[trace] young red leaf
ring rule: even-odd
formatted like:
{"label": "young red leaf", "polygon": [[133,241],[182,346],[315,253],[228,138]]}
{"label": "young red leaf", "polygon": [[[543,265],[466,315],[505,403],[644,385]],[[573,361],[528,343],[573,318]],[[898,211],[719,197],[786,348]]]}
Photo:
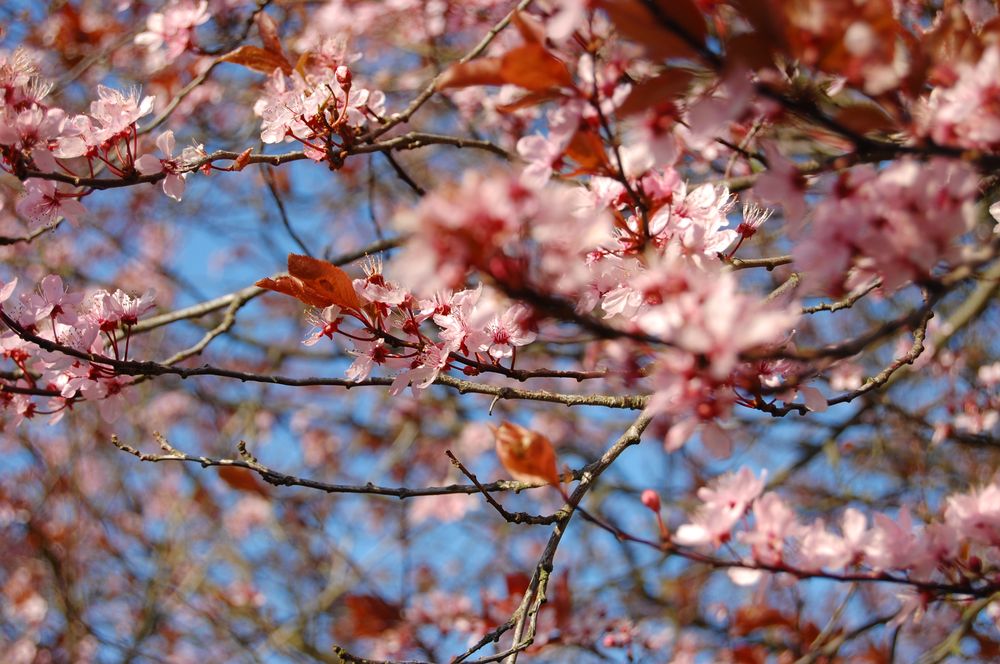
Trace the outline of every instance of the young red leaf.
{"label": "young red leaf", "polygon": [[230,487],[237,490],[249,493],[254,493],[265,497],[269,495],[268,487],[260,480],[254,472],[248,469],[234,466],[219,466],[218,473],[221,479]]}
{"label": "young red leaf", "polygon": [[438,81],[436,89],[456,88],[480,85],[498,85],[512,84],[533,92],[547,91],[553,88],[573,86],[572,76],[566,64],[537,43],[529,43],[511,50],[500,57],[487,57],[453,65],[446,70]]}
{"label": "young red leaf", "polygon": [[250,45],[244,45],[222,56],[222,61],[241,65],[266,74],[271,74],[276,69],[280,69],[286,74],[290,74],[292,70],[290,63],[281,55],[266,49]]}
{"label": "young red leaf", "polygon": [[538,484],[550,484],[559,487],[559,480],[555,452],[549,440],[543,435],[515,424],[504,422],[495,430],[497,453],[502,464],[512,477],[523,482]]}
{"label": "young red leaf", "polygon": [[265,50],[274,53],[287,61],[279,37],[276,23],[270,15],[265,12],[259,12],[255,19],[260,37]]}
{"label": "young red leaf", "polygon": [[645,47],[648,52],[655,57],[665,58],[682,56],[687,57],[696,53],[692,43],[703,44],[707,29],[703,16],[691,0],[660,0],[656,3],[659,14],[666,18],[673,26],[682,30],[691,41],[682,37],[670,26],[661,21],[644,3],[637,0],[599,0],[598,5],[605,9],[615,26],[623,35]]}
{"label": "young red leaf", "polygon": [[507,82],[501,74],[501,60],[497,58],[482,58],[452,65],[441,75],[436,85],[436,89],[459,88],[480,85],[502,85]]}
{"label": "young red leaf", "polygon": [[400,623],[404,617],[400,606],[389,602],[377,596],[356,594],[344,596],[344,603],[349,613],[344,625],[337,626],[353,637],[376,637]]}
{"label": "young red leaf", "polygon": [[572,76],[565,63],[550,53],[541,44],[531,43],[516,48],[504,54],[501,59],[500,72],[503,81],[533,91],[539,91],[557,87],[570,87],[573,83]]}
{"label": "young red leaf", "polygon": [[344,309],[358,309],[362,305],[354,290],[351,278],[340,268],[328,262],[302,255],[288,254],[288,269],[290,276],[284,276],[277,279],[266,278],[255,283],[259,287],[292,296],[307,304],[321,308],[336,305]]}

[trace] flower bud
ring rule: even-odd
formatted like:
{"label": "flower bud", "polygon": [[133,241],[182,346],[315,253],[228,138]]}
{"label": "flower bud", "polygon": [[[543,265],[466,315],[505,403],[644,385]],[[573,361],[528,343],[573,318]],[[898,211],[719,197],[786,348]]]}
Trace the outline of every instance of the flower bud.
{"label": "flower bud", "polygon": [[661,503],[658,494],[654,490],[648,489],[642,492],[641,499],[642,504],[652,511],[658,513],[661,508]]}
{"label": "flower bud", "polygon": [[335,73],[336,79],[342,88],[346,90],[350,88],[352,83],[352,75],[348,67],[341,65],[337,67]]}

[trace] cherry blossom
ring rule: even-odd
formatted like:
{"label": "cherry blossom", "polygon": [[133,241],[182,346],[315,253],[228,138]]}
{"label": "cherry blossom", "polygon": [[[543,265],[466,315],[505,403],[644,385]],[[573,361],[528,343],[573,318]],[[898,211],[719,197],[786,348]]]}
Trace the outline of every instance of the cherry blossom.
{"label": "cherry blossom", "polygon": [[135,167],[141,174],[148,175],[163,172],[167,174],[162,183],[162,189],[166,195],[180,202],[183,195],[187,173],[178,171],[187,162],[190,155],[190,148],[185,148],[179,160],[173,157],[175,142],[173,132],[168,130],[159,135],[156,140],[156,145],[164,157],[158,158],[149,154],[142,155],[135,162]]}
{"label": "cherry blossom", "polygon": [[[910,281],[924,278],[939,261],[955,254],[952,241],[976,222],[973,201],[975,182],[973,173],[963,164],[943,159],[936,159],[924,164],[911,160],[900,161],[881,171],[862,166],[841,177],[833,193],[815,211],[810,231],[793,253],[798,264],[813,266],[807,274],[810,284],[839,293],[875,276],[882,278],[884,288],[891,291]],[[845,279],[844,275],[852,264],[855,271]]]}
{"label": "cherry blossom", "polygon": [[174,60],[186,51],[194,42],[194,29],[211,19],[207,0],[171,0],[162,12],[154,12],[149,15],[146,21],[147,30],[136,35],[134,42],[154,52],[165,47],[165,51],[160,57],[160,62],[165,63]]}
{"label": "cherry blossom", "polygon": [[81,224],[87,213],[86,209],[72,193],[64,190],[54,182],[49,180],[41,180],[32,178],[25,183],[26,194],[19,202],[17,208],[19,213],[25,216],[29,220],[31,228],[46,227],[54,224],[61,218],[65,218],[76,224]]}

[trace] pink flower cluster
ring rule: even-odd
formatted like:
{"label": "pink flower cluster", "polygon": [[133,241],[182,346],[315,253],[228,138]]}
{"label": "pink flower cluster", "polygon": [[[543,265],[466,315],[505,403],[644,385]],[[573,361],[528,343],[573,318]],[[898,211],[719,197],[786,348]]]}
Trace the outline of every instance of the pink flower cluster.
{"label": "pink flower cluster", "polygon": [[180,56],[194,44],[194,34],[197,26],[204,24],[211,18],[207,0],[171,0],[161,11],[150,14],[146,23],[147,29],[137,35],[134,40],[137,45],[143,46],[154,54],[154,63],[158,66],[171,62]]}
{"label": "pink flower cluster", "polygon": [[[118,290],[113,293],[100,289],[88,296],[67,291],[60,276],[50,275],[43,279],[34,291],[22,293],[12,306],[2,304],[11,299],[16,288],[16,279],[0,287],[0,310],[25,332],[82,352],[117,359],[127,359],[130,330],[153,304],[153,291],[148,291],[140,297],[134,297]],[[0,357],[13,363],[21,376],[10,385],[22,392],[3,391],[0,395],[0,405],[14,413],[15,425],[37,414],[37,405],[31,392],[50,392],[49,409],[53,422],[58,420],[74,399],[81,398],[96,401],[103,417],[110,421],[116,419],[124,404],[123,390],[129,383],[106,364],[86,361],[58,351],[45,351],[8,328],[0,336]]]}
{"label": "pink flower cluster", "polygon": [[[767,303],[756,297],[739,292],[735,276],[714,263],[698,268],[686,260],[666,256],[663,261],[643,272],[633,283],[642,295],[642,302],[630,319],[639,328],[671,345],[656,356],[650,372],[653,395],[648,406],[650,412],[667,415],[673,422],[664,441],[668,450],[678,449],[696,430],[700,430],[702,442],[716,456],[727,456],[731,447],[730,435],[717,423],[729,416],[734,405],[747,402],[739,390],[753,393],[762,385],[778,386],[784,371],[792,368],[784,364],[750,363],[741,360],[741,354],[755,349],[780,346],[786,342],[800,314],[796,306]],[[795,397],[795,390],[779,395],[788,402]]]}
{"label": "pink flower cluster", "polygon": [[541,292],[575,297],[585,290],[592,277],[586,263],[587,254],[611,239],[610,217],[601,210],[595,208],[585,190],[562,186],[551,186],[539,189],[525,187],[517,177],[504,173],[487,174],[469,171],[460,183],[443,187],[423,198],[416,208],[399,212],[395,219],[398,229],[412,237],[397,262],[400,274],[407,283],[419,284],[429,294],[437,290],[460,288],[474,269],[510,290],[533,289]]}
{"label": "pink flower cluster", "polygon": [[925,163],[912,159],[901,160],[882,170],[866,165],[854,169],[839,178],[831,191],[816,208],[811,229],[793,249],[795,264],[806,270],[806,280],[812,287],[838,295],[879,276],[885,290],[892,291],[909,282],[922,280],[942,260],[954,257],[953,240],[974,226],[977,174],[963,162],[938,158]]}
{"label": "pink flower cluster", "polygon": [[[123,178],[133,177],[137,172],[146,175],[166,173],[162,188],[166,194],[179,200],[184,190],[184,178],[191,162],[205,155],[200,147],[186,148],[178,158],[173,156],[174,137],[170,130],[161,134],[155,143],[164,156],[142,155],[136,123],[153,111],[153,96],[142,97],[137,89],[125,92],[98,85],[98,98],[90,104],[90,113],[70,116],[62,109],[48,106],[43,102],[50,86],[39,80],[33,63],[23,52],[16,52],[0,56],[0,168],[22,179],[32,170],[93,176],[101,168]],[[80,201],[88,192],[51,179],[31,177],[24,180],[25,194],[18,203],[17,210],[35,228],[52,225],[62,216],[76,223],[85,216],[86,210]]]}
{"label": "pink flower cluster", "polygon": [[[670,347],[652,356],[647,348],[628,347],[621,369],[627,373],[645,365],[654,394],[649,411],[670,417],[673,424],[667,439],[668,449],[678,449],[698,428],[712,450],[723,456],[729,450],[729,438],[715,420],[729,416],[733,405],[743,401],[736,389],[759,387],[766,379],[758,373],[766,367],[746,365],[739,357],[747,351],[784,343],[800,314],[792,305],[769,304],[739,292],[735,275],[726,270],[718,255],[744,233],[727,227],[732,201],[726,188],[704,185],[690,189],[674,171],[652,172],[635,183],[655,205],[645,230],[636,216],[623,215],[629,195],[622,184],[608,178],[592,178],[590,191],[551,185],[541,188],[528,187],[512,176],[467,175],[462,182],[427,195],[416,208],[398,213],[396,223],[411,239],[396,265],[407,283],[421,284],[430,290],[460,287],[476,271],[497,283],[502,290],[552,295],[575,302],[577,312],[585,315],[600,305],[605,319],[623,329],[656,337]],[[745,226],[756,228],[766,216],[748,210]],[[612,232],[606,204],[620,213],[617,233]],[[767,381],[779,381],[776,366],[767,366]]]}
{"label": "pink flower cluster", "polygon": [[[660,249],[675,245],[684,255],[715,259],[741,236],[737,230],[729,228],[728,216],[736,203],[725,185],[703,184],[692,188],[673,168],[664,170],[651,171],[635,181],[634,186],[650,199],[651,212],[645,230],[638,215],[628,216],[628,228],[618,240],[623,251],[633,251],[643,246],[648,239]],[[593,188],[598,199],[623,209],[630,204],[630,197],[620,182],[606,178],[595,178]]]}
{"label": "pink flower cluster", "polygon": [[764,571],[789,571],[806,574],[837,574],[849,571],[870,573],[874,579],[886,573],[918,583],[937,582],[971,588],[985,582],[992,583],[993,572],[1000,563],[1000,475],[986,486],[950,496],[945,501],[942,519],[921,525],[913,522],[909,507],[904,504],[894,518],[884,513],[875,513],[870,527],[866,515],[854,508],[846,509],[836,530],[830,529],[821,518],[806,524],[778,494],[764,491],[766,474],[757,477],[746,467],[737,472],[724,475],[697,491],[702,504],[688,521],[674,532],[672,543],[697,549],[716,549],[725,544],[733,551],[742,552],[736,561],[746,568],[731,575],[738,583],[755,583]]}
{"label": "pink flower cluster", "polygon": [[[502,361],[514,365],[517,348],[531,343],[537,337],[530,309],[521,303],[510,306],[499,298],[483,298],[483,287],[455,292],[440,292],[428,299],[418,299],[409,291],[385,279],[378,261],[372,260],[366,267],[366,278],[354,280],[354,288],[362,303],[362,308],[343,310],[335,305],[322,310],[309,312],[308,317],[314,328],[303,343],[311,346],[323,338],[332,338],[338,333],[351,340],[351,353],[356,358],[346,372],[347,377],[355,381],[367,380],[376,366],[384,366],[396,373],[390,392],[397,395],[409,385],[415,392],[430,386],[442,371],[450,371],[459,363],[467,374],[479,373],[478,364],[499,367]],[[342,329],[345,314],[362,324],[367,336]]]}
{"label": "pink flower cluster", "polygon": [[919,124],[920,131],[940,144],[991,151],[1000,148],[1000,116],[996,112],[1000,99],[1000,86],[997,81],[996,73],[1000,67],[1000,46],[991,45],[984,51],[977,64],[960,63],[952,69],[941,72],[952,75],[954,82],[950,87],[938,86],[933,89],[922,111]]}
{"label": "pink flower cluster", "polygon": [[264,94],[254,105],[254,112],[262,118],[261,138],[264,143],[272,144],[296,140],[303,144],[307,155],[316,161],[326,160],[340,147],[354,140],[356,131],[370,120],[381,118],[384,113],[385,93],[355,86],[348,64],[357,58],[347,53],[343,43],[328,39],[312,57],[301,71],[297,68],[288,75],[277,68],[266,83]]}

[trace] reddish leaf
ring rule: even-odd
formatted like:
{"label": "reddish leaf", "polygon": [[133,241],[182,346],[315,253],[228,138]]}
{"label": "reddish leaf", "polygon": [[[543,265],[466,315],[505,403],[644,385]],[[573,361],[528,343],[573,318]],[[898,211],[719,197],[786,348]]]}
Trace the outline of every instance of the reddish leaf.
{"label": "reddish leaf", "polygon": [[264,49],[279,56],[287,62],[280,40],[277,29],[277,23],[265,12],[261,12],[257,14],[256,19],[258,30]]}
{"label": "reddish leaf", "polygon": [[545,31],[543,26],[538,18],[520,11],[516,11],[512,20],[520,35],[526,44],[543,44],[545,37]]}
{"label": "reddish leaf", "polygon": [[270,74],[276,69],[280,69],[286,74],[290,74],[292,70],[290,63],[283,56],[266,49],[250,45],[244,45],[222,56],[222,61],[241,65],[266,74]]}
{"label": "reddish leaf", "polygon": [[736,611],[730,630],[735,636],[745,636],[759,629],[766,628],[782,627],[790,629],[795,629],[795,619],[770,606],[751,605],[742,607]]}
{"label": "reddish leaf", "polygon": [[218,468],[218,473],[221,479],[230,487],[237,490],[249,493],[254,493],[261,496],[269,496],[269,491],[267,485],[262,482],[254,472],[248,469],[234,466],[222,466]]}
{"label": "reddish leaf", "polygon": [[760,44],[770,51],[787,51],[788,47],[785,37],[785,31],[781,14],[770,0],[734,0],[734,4],[753,27],[756,34],[759,38]]}
{"label": "reddish leaf", "polygon": [[569,582],[569,570],[563,570],[563,572],[556,577],[549,605],[554,609],[556,623],[557,627],[564,630],[569,629],[573,618],[573,608],[571,588]]}
{"label": "reddish leaf", "polygon": [[573,83],[572,75],[564,62],[554,56],[539,44],[527,44],[509,51],[502,56],[500,70],[504,81],[533,91],[545,90],[556,87],[571,87]]}
{"label": "reddish leaf", "polygon": [[565,63],[554,56],[541,45],[535,42],[514,48],[498,58],[489,57],[453,65],[446,70],[437,83],[437,89],[467,87],[475,85],[495,85],[512,84],[534,92],[547,91],[555,87],[572,86],[572,76]]}
{"label": "reddish leaf", "polygon": [[508,597],[517,598],[521,598],[528,589],[530,584],[530,577],[522,572],[514,572],[505,575],[505,580]]}
{"label": "reddish leaf", "polygon": [[839,123],[845,125],[853,131],[862,134],[878,131],[889,131],[897,129],[897,123],[881,108],[873,104],[856,104],[842,108],[836,113],[835,118]]}
{"label": "reddish leaf", "polygon": [[496,450],[502,465],[515,479],[526,483],[559,485],[559,479],[555,453],[549,440],[545,436],[515,424],[504,422],[496,430]]}
{"label": "reddish leaf", "polygon": [[579,165],[577,173],[605,173],[612,169],[607,157],[602,139],[594,129],[585,127],[576,132],[567,147],[565,155]]}
{"label": "reddish leaf", "polygon": [[726,42],[726,52],[727,60],[731,62],[737,62],[746,67],[753,69],[763,69],[772,65],[774,61],[774,55],[779,46],[772,40],[755,32],[748,32],[735,35]]}
{"label": "reddish leaf", "polygon": [[349,614],[348,621],[350,625],[344,626],[347,633],[355,637],[373,637],[378,636],[400,623],[403,617],[402,611],[399,606],[374,595],[349,595],[343,598]]}
{"label": "reddish leaf", "polygon": [[510,103],[498,105],[496,108],[498,112],[505,113],[511,113],[518,110],[538,105],[564,96],[564,94],[556,90],[544,90],[542,91],[530,92],[518,99]]}
{"label": "reddish leaf", "polygon": [[693,72],[687,69],[677,68],[669,68],[656,76],[634,85],[629,95],[616,112],[620,115],[631,115],[659,105],[679,97],[687,91],[694,76]]}
{"label": "reddish leaf", "polygon": [[501,60],[497,58],[482,58],[452,65],[442,74],[435,87],[439,90],[450,88],[459,88],[477,85],[501,85],[506,82],[501,73]]}
{"label": "reddish leaf", "polygon": [[691,0],[658,0],[659,14],[667,20],[663,22],[639,0],[599,0],[598,5],[604,8],[619,31],[628,38],[644,46],[651,55],[662,58],[693,55],[697,52],[688,41],[679,36],[680,32],[697,44],[703,44],[707,29],[703,16]]}
{"label": "reddish leaf", "polygon": [[362,305],[354,290],[352,280],[343,270],[329,262],[301,255],[288,254],[288,269],[290,276],[274,279],[266,278],[255,283],[259,287],[292,296],[307,304],[321,308],[336,305],[344,309],[358,309]]}

